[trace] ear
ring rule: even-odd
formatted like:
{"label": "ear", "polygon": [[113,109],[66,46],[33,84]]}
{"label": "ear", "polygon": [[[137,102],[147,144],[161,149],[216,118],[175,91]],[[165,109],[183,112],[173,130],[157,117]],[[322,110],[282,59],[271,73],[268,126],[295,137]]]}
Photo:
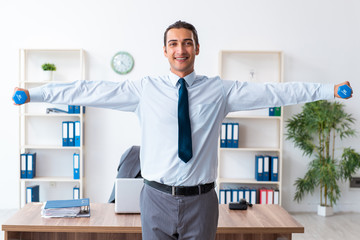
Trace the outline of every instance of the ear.
{"label": "ear", "polygon": [[163,47],[164,55],[166,57],[167,57],[167,53],[166,46]]}
{"label": "ear", "polygon": [[196,55],[199,55],[200,49],[200,45],[198,44],[196,48]]}

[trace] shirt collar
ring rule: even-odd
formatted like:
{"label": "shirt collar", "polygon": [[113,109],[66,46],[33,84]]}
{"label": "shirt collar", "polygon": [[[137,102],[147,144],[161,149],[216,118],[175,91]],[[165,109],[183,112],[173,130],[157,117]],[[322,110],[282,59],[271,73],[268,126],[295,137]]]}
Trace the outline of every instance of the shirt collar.
{"label": "shirt collar", "polygon": [[[190,86],[194,83],[196,76],[196,74],[194,70],[193,72],[184,77],[185,80],[188,86]],[[169,78],[173,86],[176,86],[180,77],[175,74],[174,73],[170,71],[169,76]]]}

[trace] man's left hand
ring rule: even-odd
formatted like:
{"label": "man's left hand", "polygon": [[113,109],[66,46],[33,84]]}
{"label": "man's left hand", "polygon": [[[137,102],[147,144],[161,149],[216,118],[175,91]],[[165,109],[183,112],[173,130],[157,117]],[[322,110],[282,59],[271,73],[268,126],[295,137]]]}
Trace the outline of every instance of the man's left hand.
{"label": "man's left hand", "polygon": [[351,87],[349,82],[347,81],[342,83],[341,83],[334,86],[334,96],[338,98],[342,98],[338,95],[338,88],[343,85],[346,85],[350,87],[351,91],[351,95],[348,97],[344,99],[348,99],[352,97],[353,91]]}

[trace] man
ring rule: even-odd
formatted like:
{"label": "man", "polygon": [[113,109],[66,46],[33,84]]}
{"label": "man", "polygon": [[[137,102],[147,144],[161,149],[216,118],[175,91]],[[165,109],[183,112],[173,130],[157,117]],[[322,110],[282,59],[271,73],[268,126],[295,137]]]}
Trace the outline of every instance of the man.
{"label": "man", "polygon": [[197,76],[194,71],[195,58],[199,53],[200,47],[196,30],[192,25],[181,20],[168,27],[164,34],[164,54],[170,65],[170,72],[168,76],[158,77],[145,77],[139,81],[109,82],[78,81],[65,84],[51,84],[27,90],[28,102],[48,102],[73,105],[83,105],[95,107],[104,107],[118,110],[135,112],[139,118],[142,138],[140,158],[142,175],[145,179],[145,184],[141,194],[141,214],[143,239],[214,239],[218,220],[218,200],[214,188],[217,172],[217,148],[221,122],[229,112],[293,104],[337,97],[337,88],[341,85],[304,83],[261,84],[223,80],[218,77]]}

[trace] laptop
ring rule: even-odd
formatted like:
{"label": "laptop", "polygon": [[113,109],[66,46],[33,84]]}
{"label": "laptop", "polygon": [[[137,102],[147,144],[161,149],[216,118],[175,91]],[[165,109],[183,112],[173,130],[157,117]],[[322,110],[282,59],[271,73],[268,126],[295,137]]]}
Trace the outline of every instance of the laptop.
{"label": "laptop", "polygon": [[118,213],[140,213],[140,193],[144,184],[144,179],[142,178],[117,178],[115,184],[115,212]]}

